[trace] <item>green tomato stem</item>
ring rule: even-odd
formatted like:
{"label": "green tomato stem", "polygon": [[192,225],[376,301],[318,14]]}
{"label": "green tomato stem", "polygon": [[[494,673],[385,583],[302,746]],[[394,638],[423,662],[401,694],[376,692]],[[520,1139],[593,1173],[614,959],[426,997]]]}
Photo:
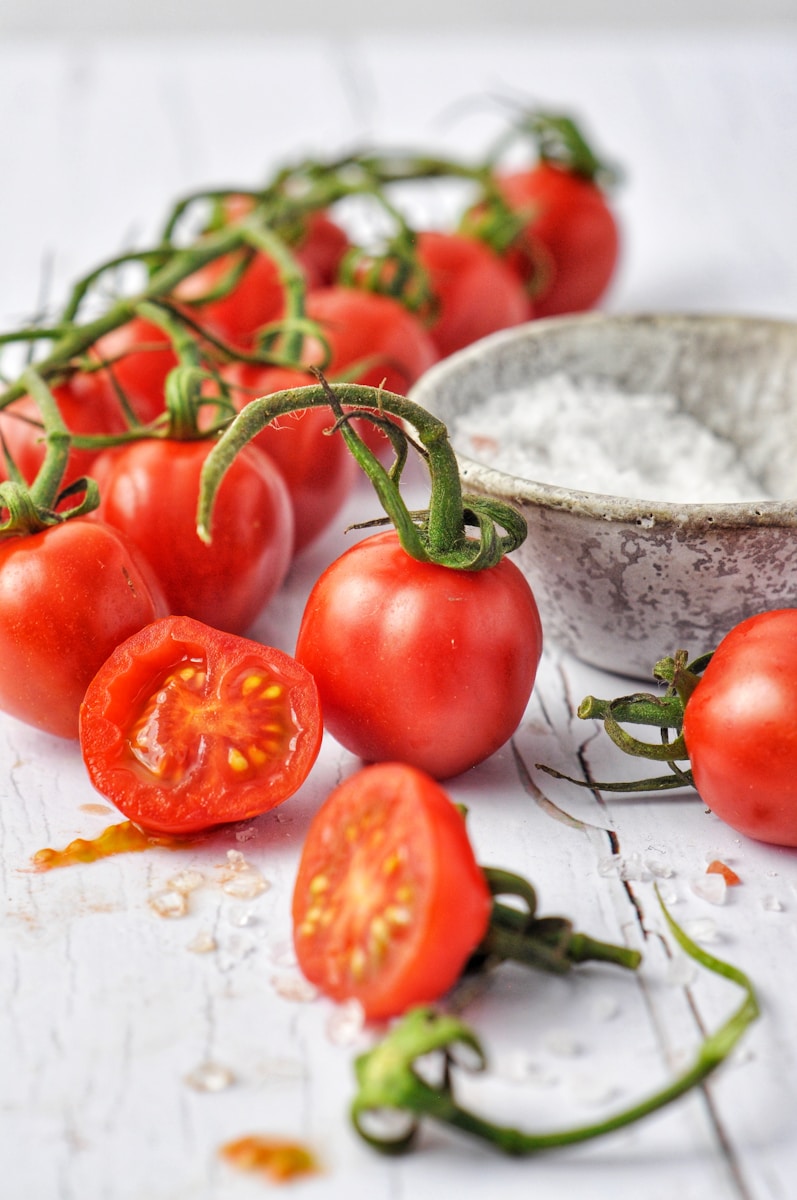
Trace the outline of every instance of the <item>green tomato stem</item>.
{"label": "green tomato stem", "polygon": [[[456,1049],[463,1046],[475,1056],[477,1069],[482,1069],[485,1063],[482,1047],[474,1032],[457,1019],[426,1008],[413,1010],[375,1047],[358,1058],[355,1065],[358,1089],[350,1111],[354,1126],[369,1143],[384,1152],[393,1153],[408,1149],[422,1117],[430,1117],[479,1139],[508,1154],[526,1156],[595,1139],[628,1126],[667,1106],[703,1083],[723,1063],[760,1012],[753,984],[744,972],[698,947],[671,918],[657,890],[657,895],[669,929],[683,950],[701,966],[743,989],[744,1000],[719,1029],[704,1039],[692,1065],[660,1090],[610,1116],[588,1124],[545,1133],[532,1133],[495,1123],[460,1105],[454,1096],[451,1066]],[[397,1139],[382,1138],[368,1131],[368,1115],[383,1110],[404,1112],[411,1117],[411,1130]],[[442,1084],[436,1088],[425,1082],[414,1069],[415,1060],[435,1050],[445,1055],[445,1070]]]}
{"label": "green tomato stem", "polygon": [[[459,569],[479,570],[493,565],[522,542],[526,529],[522,516],[509,506],[462,495],[457,461],[443,423],[404,396],[359,384],[329,384],[323,380],[319,385],[290,389],[251,401],[231,423],[206,460],[200,481],[197,528],[200,539],[210,542],[214,499],[224,475],[238,452],[274,419],[300,409],[331,406],[337,428],[370,480],[385,511],[396,528],[403,548],[413,558]],[[354,416],[367,419],[389,431],[390,416],[412,425],[429,472],[430,486],[429,508],[419,524],[404,504],[396,480],[365,445],[350,424]],[[468,516],[474,512],[480,537],[469,538],[465,530]],[[499,537],[496,524],[506,531]]]}

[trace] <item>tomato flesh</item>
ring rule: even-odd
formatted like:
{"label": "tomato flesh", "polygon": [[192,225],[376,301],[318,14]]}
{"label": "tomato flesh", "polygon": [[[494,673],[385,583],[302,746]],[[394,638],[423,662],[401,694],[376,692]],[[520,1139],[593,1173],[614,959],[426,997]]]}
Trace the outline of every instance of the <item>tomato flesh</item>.
{"label": "tomato flesh", "polygon": [[80,739],[84,759],[94,787],[134,823],[154,832],[182,833],[249,818],[269,810],[292,795],[308,775],[321,745],[321,723],[316,688],[310,675],[282,651],[216,630],[185,616],[158,620],[117,648],[91,682],[80,711]]}
{"label": "tomato flesh", "polygon": [[338,786],[315,816],[307,835],[294,890],[292,910],[296,956],[306,977],[334,1000],[357,999],[368,1019],[377,1020],[397,1015],[413,1005],[435,1000],[457,981],[470,955],[484,936],[491,911],[491,894],[469,842],[463,817],[439,785],[422,772],[402,764],[386,763],[365,768]]}

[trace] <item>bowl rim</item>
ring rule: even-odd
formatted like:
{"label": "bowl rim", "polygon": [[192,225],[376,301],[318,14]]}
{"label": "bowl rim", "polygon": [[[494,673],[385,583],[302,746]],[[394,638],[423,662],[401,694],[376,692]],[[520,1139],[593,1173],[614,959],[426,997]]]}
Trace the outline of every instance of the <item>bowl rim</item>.
{"label": "bowl rim", "polygon": [[[762,499],[753,501],[699,502],[649,500],[568,488],[513,475],[456,452],[464,489],[472,482],[478,491],[508,499],[525,508],[564,512],[609,522],[638,525],[723,528],[758,526],[797,528],[797,497],[793,500]],[[797,322],[782,318],[735,313],[691,312],[636,312],[610,313],[593,311],[536,319],[486,336],[431,366],[408,391],[409,398],[434,415],[435,409],[429,398],[441,381],[460,376],[472,363],[491,356],[508,344],[544,338],[552,330],[591,326],[634,327],[741,326],[777,333],[794,341],[797,360]]]}

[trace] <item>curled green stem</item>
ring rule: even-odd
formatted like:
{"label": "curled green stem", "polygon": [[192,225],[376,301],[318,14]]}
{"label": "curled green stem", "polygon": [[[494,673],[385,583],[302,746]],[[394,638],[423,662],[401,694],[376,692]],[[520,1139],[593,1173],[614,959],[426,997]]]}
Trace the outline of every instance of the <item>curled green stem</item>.
{"label": "curled green stem", "polygon": [[[291,412],[314,407],[331,407],[334,424],[374,487],[382,507],[395,526],[403,548],[413,558],[459,569],[478,570],[495,565],[501,557],[521,544],[527,529],[522,515],[509,505],[478,497],[463,496],[457,463],[444,423],[407,398],[391,392],[358,384],[329,384],[322,380],[319,384],[283,391],[252,400],[228,427],[206,460],[201,477],[197,527],[201,540],[211,541],[213,503],[222,479],[238,452],[272,421]],[[392,473],[372,454],[351,424],[354,416],[367,419],[388,431],[388,423],[407,422],[413,429],[429,473],[430,487],[429,507],[421,520],[408,510]],[[473,520],[479,536],[469,538],[465,527]]]}
{"label": "curled green stem", "polygon": [[[673,920],[656,891],[669,931],[687,955],[701,966],[743,989],[743,1001],[717,1030],[704,1039],[691,1065],[658,1091],[617,1112],[592,1123],[548,1132],[535,1133],[500,1125],[459,1104],[454,1093],[454,1068],[459,1054],[464,1050],[475,1069],[485,1069],[486,1057],[477,1035],[456,1017],[426,1008],[411,1010],[377,1046],[356,1058],[357,1091],[351,1107],[352,1123],[363,1138],[382,1153],[397,1153],[409,1150],[422,1120],[428,1117],[477,1138],[510,1155],[527,1156],[596,1139],[633,1124],[668,1105],[704,1083],[728,1057],[760,1012],[754,988],[745,972],[698,947]],[[382,1113],[403,1114],[405,1126],[398,1135],[383,1135],[371,1128],[371,1120]],[[416,1061],[437,1051],[444,1063],[441,1079],[430,1084],[415,1068]]]}

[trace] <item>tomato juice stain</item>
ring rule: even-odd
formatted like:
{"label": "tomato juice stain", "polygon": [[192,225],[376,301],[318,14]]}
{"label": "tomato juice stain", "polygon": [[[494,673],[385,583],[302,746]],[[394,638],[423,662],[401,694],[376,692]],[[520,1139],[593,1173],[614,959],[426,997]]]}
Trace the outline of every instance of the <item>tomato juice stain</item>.
{"label": "tomato juice stain", "polygon": [[77,864],[94,862],[120,853],[140,852],[153,847],[180,848],[189,844],[192,839],[172,837],[168,835],[148,833],[129,820],[107,827],[101,834],[92,839],[76,838],[63,849],[42,848],[32,856],[32,865],[38,872]]}
{"label": "tomato juice stain", "polygon": [[274,1183],[285,1183],[304,1175],[316,1173],[319,1169],[319,1165],[313,1153],[300,1143],[257,1135],[249,1135],[224,1144],[220,1150],[220,1156],[231,1165],[243,1170],[266,1174]]}

